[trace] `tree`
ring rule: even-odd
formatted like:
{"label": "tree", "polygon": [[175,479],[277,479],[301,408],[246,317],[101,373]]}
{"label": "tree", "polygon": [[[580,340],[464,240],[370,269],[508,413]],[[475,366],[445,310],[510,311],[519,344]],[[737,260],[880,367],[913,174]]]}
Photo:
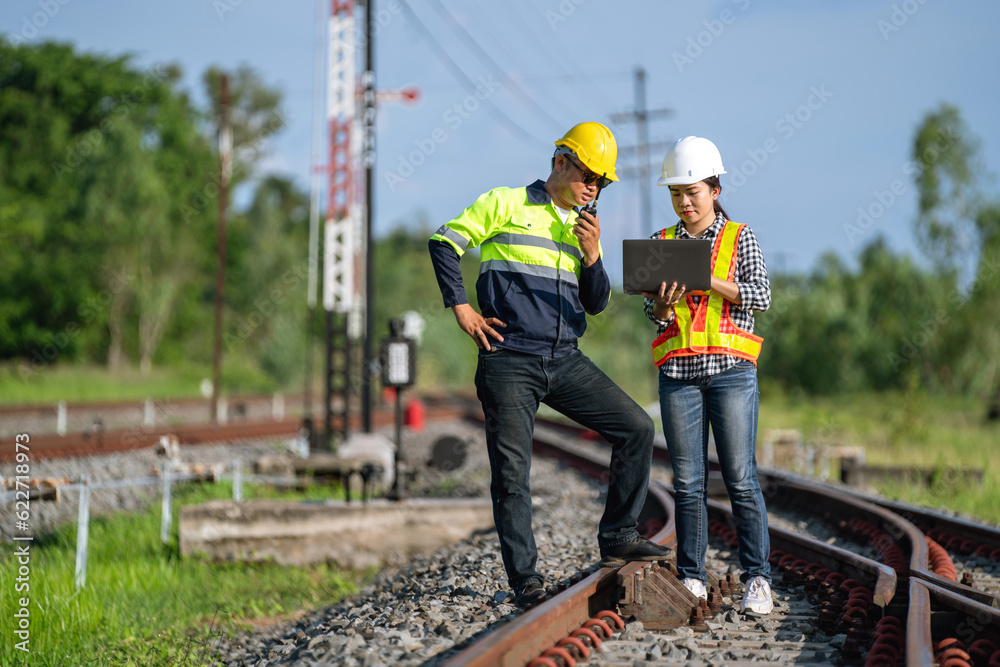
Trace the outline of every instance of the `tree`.
{"label": "tree", "polygon": [[0,358],[28,358],[34,371],[43,363],[82,358],[106,359],[112,366],[121,364],[131,352],[139,356],[142,369],[148,370],[176,303],[197,294],[198,273],[210,263],[202,257],[212,250],[202,242],[211,230],[204,183],[211,172],[212,155],[199,129],[199,116],[176,86],[181,71],[172,66],[138,69],[129,58],[78,54],[68,45],[49,43],[13,47],[0,38],[0,201],[0,217],[6,238],[0,249]]}
{"label": "tree", "polygon": [[979,253],[972,230],[979,204],[976,188],[978,165],[978,142],[971,138],[957,108],[943,103],[937,110],[926,115],[915,136],[910,166],[919,192],[919,213],[916,223],[917,235],[926,254],[944,267],[964,265]]}
{"label": "tree", "polygon": [[306,286],[308,273],[307,240],[308,195],[286,178],[269,175],[257,185],[250,205],[245,214],[234,216],[230,224],[226,276],[227,324],[223,339],[226,352],[253,350],[260,367],[278,383],[285,384],[302,370],[305,338],[302,331],[306,307]]}
{"label": "tree", "polygon": [[[281,108],[281,95],[279,91],[266,85],[252,69],[243,65],[230,78],[229,118],[232,134],[233,158],[233,171],[229,187],[234,188],[252,176],[253,167],[266,156],[267,139],[281,130],[286,125],[286,118]],[[204,73],[203,82],[210,104],[207,114],[209,132],[214,139],[221,124],[222,115],[221,86],[222,70],[212,67]]]}
{"label": "tree", "polygon": [[996,287],[1000,272],[1000,205],[990,201],[982,194],[980,174],[984,171],[978,151],[979,140],[971,136],[956,107],[943,103],[938,109],[927,114],[916,133],[913,149],[915,180],[919,190],[919,213],[916,223],[916,230],[925,252],[939,265],[960,275],[962,289],[956,288],[945,311],[946,325],[942,335],[947,340],[938,363],[956,385],[963,390],[992,391],[997,378],[998,338],[995,324],[1000,314],[1000,290]]}

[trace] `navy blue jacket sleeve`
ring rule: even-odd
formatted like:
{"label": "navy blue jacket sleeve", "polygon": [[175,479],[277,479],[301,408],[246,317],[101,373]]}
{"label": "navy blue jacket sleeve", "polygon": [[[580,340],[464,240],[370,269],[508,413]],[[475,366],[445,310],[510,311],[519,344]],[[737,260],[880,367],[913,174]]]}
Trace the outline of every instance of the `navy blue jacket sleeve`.
{"label": "navy blue jacket sleeve", "polygon": [[448,244],[439,240],[431,239],[428,244],[435,275],[443,298],[444,306],[450,308],[456,305],[468,303],[468,299],[463,284],[460,263],[460,258],[454,249]]}
{"label": "navy blue jacket sleeve", "polygon": [[581,272],[579,282],[579,294],[581,302],[586,312],[591,315],[596,315],[603,311],[607,306],[610,294],[610,282],[603,264],[602,258],[598,258],[596,262],[589,267],[581,265]]}

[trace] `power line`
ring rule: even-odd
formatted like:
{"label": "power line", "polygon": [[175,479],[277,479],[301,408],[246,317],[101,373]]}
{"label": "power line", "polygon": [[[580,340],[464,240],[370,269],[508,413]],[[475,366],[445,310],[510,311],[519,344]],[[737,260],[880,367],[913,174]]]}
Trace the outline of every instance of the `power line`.
{"label": "power line", "polygon": [[[409,15],[430,46],[434,47],[438,56],[459,82],[470,94],[475,95],[476,91],[476,85],[447,52],[439,41],[430,31],[410,6],[408,0],[401,0],[402,5]],[[508,117],[488,96],[484,101],[487,105],[486,110],[494,109],[498,118],[521,139],[533,144],[547,144],[548,142],[541,140],[527,132],[516,122]]]}
{"label": "power line", "polygon": [[[541,82],[547,93],[535,96],[545,99],[545,108],[557,119],[566,124],[579,116],[578,106],[569,103],[567,95],[561,94],[548,82],[556,81],[560,83],[570,85],[575,89],[579,89],[579,83],[569,74],[549,76],[531,76],[538,71],[539,62],[545,62],[549,59],[540,60],[538,55],[525,48],[511,49],[507,48],[512,29],[516,30],[523,39],[522,44],[534,46],[538,44],[547,46],[544,41],[526,33],[528,26],[510,11],[516,8],[512,5],[497,6],[498,10],[492,13],[480,3],[468,3],[462,6],[463,14],[470,14],[466,24],[489,26],[492,30],[485,35],[481,35],[480,44],[490,44],[489,50],[502,52],[508,65],[520,68],[517,80],[527,91],[538,91],[536,84]],[[496,35],[503,45],[498,47],[495,42],[489,42],[487,38]],[[513,23],[513,28],[504,24],[505,19],[508,23]],[[560,68],[555,66],[554,72]]]}
{"label": "power line", "polygon": [[540,117],[543,117],[555,127],[557,132],[563,131],[562,123],[556,119],[530,96],[513,78],[506,74],[505,70],[488,54],[482,46],[439,0],[428,0],[432,7],[447,21],[454,31],[480,58],[487,66],[491,66],[511,82],[516,93],[530,106],[539,112]]}
{"label": "power line", "polygon": [[[588,92],[598,92],[610,108],[617,105],[606,91],[596,83],[597,78],[604,76],[613,76],[618,80],[624,72],[614,72],[606,75],[596,74],[588,68],[586,80],[582,81],[577,75],[571,73],[580,67],[564,60],[563,54],[568,48],[557,38],[557,31],[553,30],[551,35],[542,34],[540,38],[532,40],[534,44],[539,45],[546,51],[546,57],[560,66],[568,74],[555,77],[531,77],[521,79],[527,81],[539,79],[568,78],[577,90],[587,87]],[[515,11],[520,22],[518,29],[526,29],[526,27],[538,27],[542,25],[537,16],[526,16],[521,7],[523,0],[517,0],[504,7],[505,11],[509,7]],[[555,38],[562,48],[552,48],[551,42]],[[538,10],[537,5],[532,5],[532,10]]]}
{"label": "power line", "polygon": [[642,195],[641,199],[642,207],[642,219],[644,230],[648,233],[652,233],[652,219],[650,198],[649,171],[649,162],[648,153],[651,145],[648,139],[647,121],[652,118],[672,116],[673,111],[669,109],[648,110],[646,106],[645,87],[645,70],[641,67],[637,67],[635,71],[635,107],[633,111],[612,115],[612,120],[617,123],[622,122],[635,122],[638,130],[638,143],[636,147],[639,173],[639,182]]}

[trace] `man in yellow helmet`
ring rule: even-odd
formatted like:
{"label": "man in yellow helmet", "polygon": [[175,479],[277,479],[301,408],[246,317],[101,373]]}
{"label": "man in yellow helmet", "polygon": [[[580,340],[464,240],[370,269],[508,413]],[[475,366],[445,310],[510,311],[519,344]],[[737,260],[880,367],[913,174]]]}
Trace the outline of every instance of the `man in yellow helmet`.
{"label": "man in yellow helmet", "polygon": [[[604,566],[618,566],[633,560],[663,560],[671,551],[638,535],[637,522],[648,484],[654,429],[650,416],[577,349],[577,340],[586,329],[586,314],[597,315],[607,306],[611,285],[601,259],[600,226],[595,210],[579,208],[595,201],[601,189],[616,180],[617,143],[609,129],[598,122],[578,123],[556,142],[549,177],[522,188],[492,188],[430,237],[429,248],[445,306],[453,309],[458,324],[480,347],[475,382],[486,420],[486,435],[491,468],[491,496],[504,566],[518,606],[529,606],[545,596],[543,576],[536,570],[537,552],[531,525],[532,508],[529,481],[533,425],[539,403],[544,403],[602,435],[612,446],[608,495],[597,538]],[[460,258],[471,247],[481,247],[481,265],[476,285],[480,313],[468,303],[461,277]]]}

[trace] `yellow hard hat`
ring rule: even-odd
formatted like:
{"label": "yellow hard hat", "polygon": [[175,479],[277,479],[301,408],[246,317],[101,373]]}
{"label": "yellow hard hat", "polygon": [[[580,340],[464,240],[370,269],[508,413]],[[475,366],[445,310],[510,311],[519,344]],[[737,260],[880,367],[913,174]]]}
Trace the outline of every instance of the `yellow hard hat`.
{"label": "yellow hard hat", "polygon": [[585,122],[576,125],[566,132],[564,136],[554,142],[556,146],[565,146],[573,151],[588,169],[597,174],[602,175],[613,181],[619,180],[615,172],[615,167],[617,156],[617,145],[613,134],[606,126],[597,122]]}

